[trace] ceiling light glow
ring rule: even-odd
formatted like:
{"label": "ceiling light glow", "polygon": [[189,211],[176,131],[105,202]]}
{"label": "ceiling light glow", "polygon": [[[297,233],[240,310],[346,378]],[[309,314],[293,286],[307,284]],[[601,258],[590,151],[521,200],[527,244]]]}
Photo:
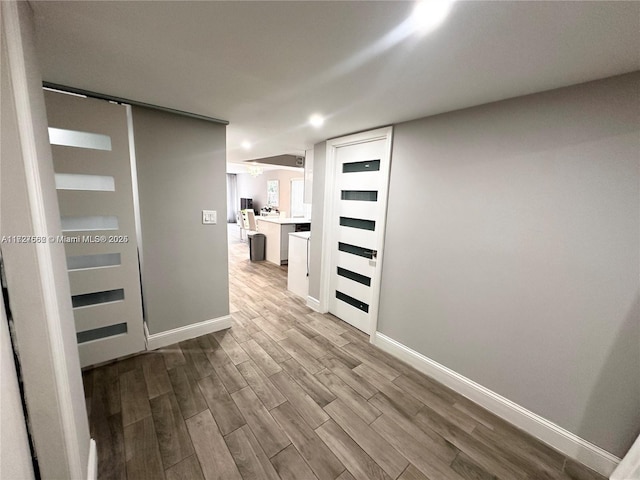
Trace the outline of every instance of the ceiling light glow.
{"label": "ceiling light glow", "polygon": [[241,144],[241,147],[246,150],[250,150],[252,148],[252,144],[248,140],[244,140]]}
{"label": "ceiling light glow", "polygon": [[313,127],[317,128],[321,127],[324,123],[324,118],[319,114],[310,115],[309,122]]}
{"label": "ceiling light glow", "polygon": [[415,7],[410,18],[411,24],[416,32],[427,33],[437,28],[443,22],[450,12],[454,0],[425,0],[419,2]]}

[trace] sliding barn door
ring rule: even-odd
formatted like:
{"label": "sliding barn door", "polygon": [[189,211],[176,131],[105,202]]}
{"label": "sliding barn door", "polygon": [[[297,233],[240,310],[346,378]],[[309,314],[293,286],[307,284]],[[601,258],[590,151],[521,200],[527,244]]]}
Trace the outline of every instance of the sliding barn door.
{"label": "sliding barn door", "polygon": [[85,366],[102,362],[144,350],[145,346],[133,196],[132,173],[129,138],[128,106],[46,90],[45,96],[63,236],[55,241],[64,241],[81,365]]}
{"label": "sliding barn door", "polygon": [[329,299],[329,311],[353,326],[369,334],[374,331],[377,317],[386,212],[387,195],[390,167],[391,127],[327,141],[327,146],[334,168],[333,189],[331,201],[331,239],[330,243],[331,257]]}

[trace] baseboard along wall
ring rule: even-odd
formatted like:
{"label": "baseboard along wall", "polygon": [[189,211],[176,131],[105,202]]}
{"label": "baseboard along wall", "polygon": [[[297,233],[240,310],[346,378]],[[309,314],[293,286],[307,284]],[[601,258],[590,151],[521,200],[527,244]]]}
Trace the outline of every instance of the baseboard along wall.
{"label": "baseboard along wall", "polygon": [[146,341],[146,350],[152,350],[174,344],[181,341],[192,339],[205,334],[215,332],[232,327],[231,315],[224,316],[188,325],[156,334],[150,334],[146,322],[144,326]]}
{"label": "baseboard along wall", "polygon": [[421,372],[436,380],[496,415],[526,432],[567,456],[574,459],[595,471],[608,477],[615,470],[621,459],[597,446],[502,396],[396,341],[377,331],[372,338],[372,343],[382,350],[407,363]]}

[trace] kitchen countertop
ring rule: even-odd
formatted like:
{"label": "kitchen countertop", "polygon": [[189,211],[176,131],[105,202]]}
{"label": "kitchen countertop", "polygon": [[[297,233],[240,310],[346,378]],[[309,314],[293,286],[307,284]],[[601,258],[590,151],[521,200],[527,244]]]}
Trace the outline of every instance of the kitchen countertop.
{"label": "kitchen countertop", "polygon": [[255,216],[256,221],[261,221],[283,225],[290,224],[300,224],[311,223],[311,219],[299,217],[293,218],[286,218],[266,216]]}

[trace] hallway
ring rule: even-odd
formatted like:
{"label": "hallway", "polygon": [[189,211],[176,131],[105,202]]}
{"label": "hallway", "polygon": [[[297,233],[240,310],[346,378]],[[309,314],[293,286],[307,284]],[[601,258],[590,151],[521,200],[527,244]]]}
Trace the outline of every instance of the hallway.
{"label": "hallway", "polygon": [[232,230],[229,245],[232,328],[83,372],[92,433],[99,448],[99,479],[293,479],[364,480],[398,478],[403,480],[480,479],[602,479],[461,397],[369,344],[366,336],[335,317],[312,312],[300,298],[286,291],[286,268],[248,260],[248,247]]}

